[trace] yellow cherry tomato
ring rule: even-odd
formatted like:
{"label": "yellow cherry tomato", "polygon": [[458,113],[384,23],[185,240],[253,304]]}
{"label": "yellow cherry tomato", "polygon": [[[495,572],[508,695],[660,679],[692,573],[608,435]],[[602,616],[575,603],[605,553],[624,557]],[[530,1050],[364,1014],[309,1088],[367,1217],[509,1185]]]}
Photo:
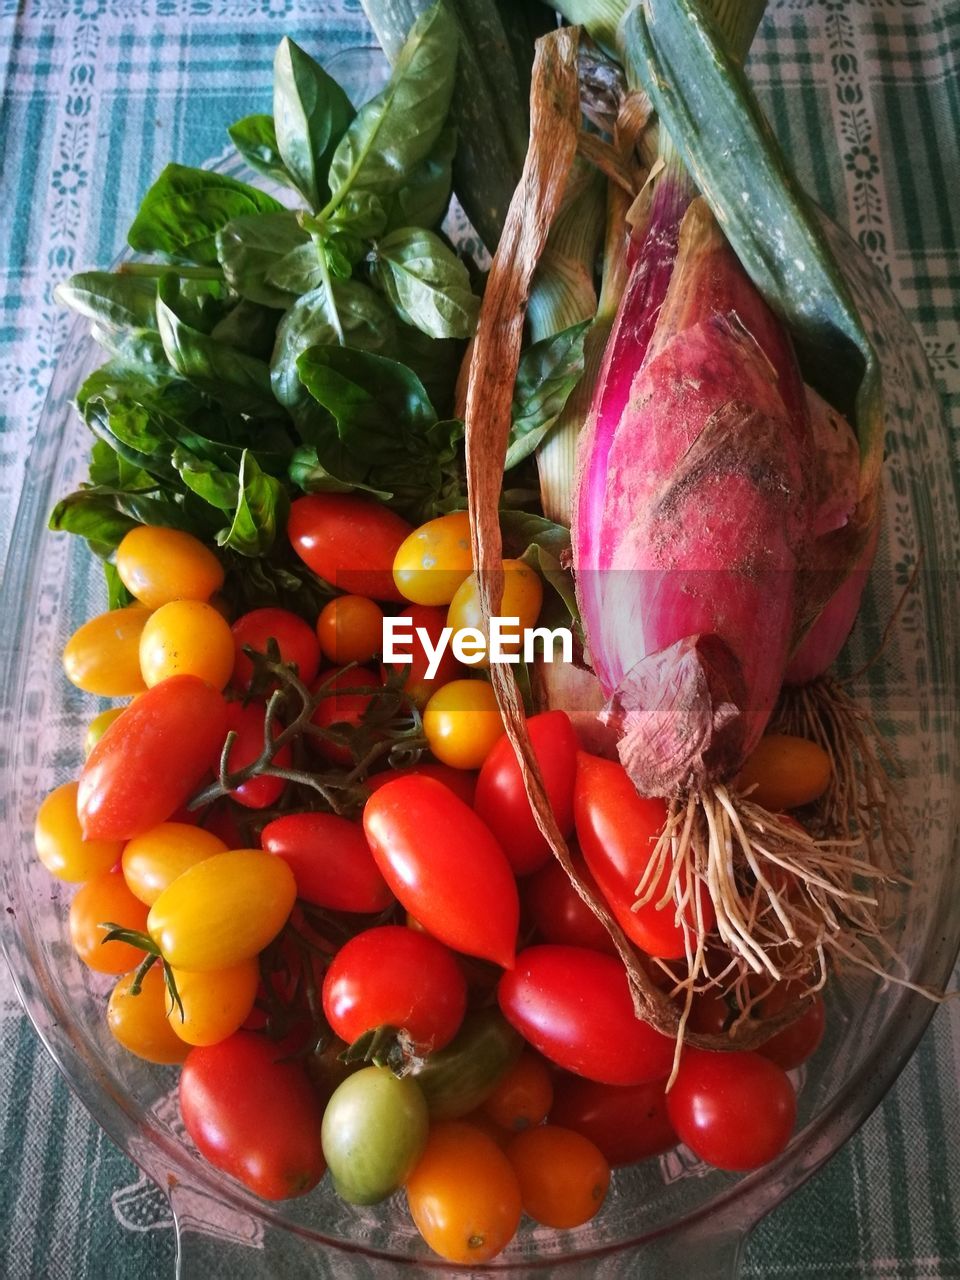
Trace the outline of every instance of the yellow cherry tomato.
{"label": "yellow cherry tomato", "polygon": [[183,1011],[168,995],[166,1012],[170,1026],[177,1037],[188,1045],[207,1046],[216,1044],[230,1036],[242,1026],[252,1010],[259,983],[259,966],[256,958],[251,958],[227,969],[195,973],[173,967],[172,972]]}
{"label": "yellow cherry tomato", "polygon": [[763,737],[743,766],[737,779],[738,789],[757,788],[747,797],[750,801],[772,811],[790,810],[812,802],[823,794],[830,782],[832,767],[829,755],[815,742],[790,735],[770,734]]}
{"label": "yellow cherry tomato", "polygon": [[126,608],[112,610],[91,619],[80,627],[67,642],[63,655],[63,669],[68,679],[85,692],[106,697],[121,697],[142,692],[146,687],[140,668],[139,647],[142,634],[151,612],[140,604]]}
{"label": "yellow cherry tomato", "polygon": [[401,594],[413,603],[436,606],[450,603],[461,585],[473,569],[469,521],[467,512],[456,512],[430,521],[419,527],[404,540],[397,552],[393,567],[394,581]]}
{"label": "yellow cherry tomato", "polygon": [[213,833],[185,823],[165,822],[130,840],[123,848],[122,871],[127,884],[134,896],[150,907],[165,889],[186,870],[198,862],[227,850],[227,845]]}
{"label": "yellow cherry tomato", "polygon": [[49,872],[62,880],[70,882],[85,882],[110,871],[120,858],[124,846],[121,841],[83,840],[77,813],[78,782],[71,781],[61,785],[47,795],[41,804],[35,821],[34,838],[39,859]]}
{"label": "yellow cherry tomato", "polygon": [[85,734],[83,748],[85,757],[89,756],[95,746],[112,723],[122,714],[126,707],[116,707],[100,712],[89,724]]}
{"label": "yellow cherry tomato", "polygon": [[423,728],[431,752],[441,762],[456,768],[470,770],[479,768],[496,741],[503,735],[504,728],[492,687],[485,680],[454,680],[441,687],[429,700],[423,714]]}
{"label": "yellow cherry tomato", "polygon": [[353,662],[365,662],[382,650],[384,613],[375,602],[362,596],[344,595],[331,600],[322,610],[317,621],[317,633],[323,655],[330,661],[338,665],[346,665]]}
{"label": "yellow cherry tomato", "polygon": [[296,897],[296,885],[292,871],[284,860],[259,850],[244,849],[217,854],[190,867],[162,892],[149,911],[147,929],[164,956],[174,967],[201,972],[229,968],[258,954],[277,934],[288,918]]}
{"label": "yellow cherry tomato", "polygon": [[171,1064],[184,1062],[190,1046],[176,1035],[166,1016],[167,995],[162,968],[159,962],[153,965],[142,978],[139,994],[132,994],[131,989],[135,979],[135,973],[128,973],[117,982],[110,996],[107,1008],[108,1026],[115,1039],[124,1047],[138,1057],[154,1063]]}
{"label": "yellow cherry tomato", "polygon": [[139,647],[139,660],[143,679],[149,688],[172,676],[187,674],[196,676],[222,690],[229,680],[235,663],[235,646],[230,626],[216,609],[207,603],[191,600],[178,600],[163,605],[153,613],[143,630]]}
{"label": "yellow cherry tomato", "polygon": [[164,527],[139,526],[127,532],[117,548],[116,567],[120,579],[133,596],[152,610],[173,600],[184,599],[207,601],[224,583],[224,571],[216,555],[194,536],[186,532]]}
{"label": "yellow cherry tomato", "polygon": [[[508,636],[517,633],[517,640],[503,640],[502,646],[505,652],[519,652],[522,646],[522,633],[535,625],[542,606],[543,590],[539,575],[522,561],[509,559],[502,562],[504,571],[504,590],[499,615],[503,618],[518,618],[520,623],[509,627]],[[446,624],[453,628],[454,634],[466,628],[474,628],[486,636],[488,631],[483,625],[477,576],[472,573],[458,589],[449,606]],[[490,660],[485,656],[477,665],[487,667]]]}
{"label": "yellow cherry tomato", "polygon": [[122,974],[134,969],[144,958],[144,951],[123,941],[103,942],[107,932],[101,925],[108,923],[141,933],[147,929],[147,907],[132,895],[120,873],[111,871],[87,882],[78,891],[71,902],[69,921],[71,942],[80,959],[92,969],[103,973]]}

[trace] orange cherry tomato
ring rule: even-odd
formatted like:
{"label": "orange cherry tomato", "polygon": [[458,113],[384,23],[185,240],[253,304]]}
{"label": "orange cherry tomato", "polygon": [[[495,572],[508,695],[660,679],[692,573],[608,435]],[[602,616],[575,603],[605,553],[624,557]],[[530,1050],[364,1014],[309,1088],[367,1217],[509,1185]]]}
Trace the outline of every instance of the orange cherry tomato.
{"label": "orange cherry tomato", "polygon": [[119,979],[110,996],[107,1009],[107,1018],[110,1031],[118,1042],[135,1055],[147,1061],[164,1064],[183,1063],[190,1047],[177,1037],[167,1020],[165,1005],[167,997],[162,967],[156,962],[142,978],[139,994],[130,992],[136,974],[129,973]]}
{"label": "orange cherry tomato", "polygon": [[146,687],[140,668],[139,647],[143,630],[151,615],[148,609],[140,605],[112,610],[91,619],[80,627],[69,639],[63,652],[63,667],[68,680],[86,692],[106,697],[121,697],[141,693]]}
{"label": "orange cherry tomato", "polygon": [[517,1134],[508,1145],[506,1153],[519,1181],[524,1211],[538,1223],[560,1229],[569,1229],[580,1225],[596,1215],[604,1200],[610,1183],[610,1168],[602,1153],[589,1139],[574,1131],[553,1125],[541,1125]]}
{"label": "orange cherry tomato", "polygon": [[92,969],[101,973],[122,974],[136,967],[144,958],[144,952],[135,946],[119,941],[103,942],[107,932],[101,927],[105,922],[140,932],[146,931],[147,909],[130,891],[119,871],[110,871],[91,880],[82,886],[72,900],[69,915],[69,929],[72,944],[80,959]]}
{"label": "orange cherry tomato", "polygon": [[178,822],[165,822],[130,840],[123,849],[122,870],[127,884],[134,896],[150,907],[169,884],[190,867],[210,856],[226,851],[227,845],[214,834],[202,828]]}
{"label": "orange cherry tomato", "polygon": [[173,600],[182,599],[206,601],[224,584],[224,570],[216,555],[194,536],[184,531],[163,527],[139,526],[129,531],[118,545],[116,556],[116,568],[122,582],[134,597],[149,608],[155,609]]}
{"label": "orange cherry tomato", "polygon": [[89,880],[111,870],[119,860],[124,847],[122,841],[83,839],[77,812],[78,782],[71,781],[61,785],[48,794],[41,804],[35,821],[34,838],[39,859],[50,873],[65,881],[80,882]]}
{"label": "orange cherry tomato", "polygon": [[492,1093],[483,1104],[482,1110],[496,1123],[505,1129],[517,1132],[529,1127],[540,1125],[550,1112],[553,1100],[553,1085],[551,1073],[542,1059],[531,1051],[524,1051],[498,1082]]}
{"label": "orange cherry tomato", "polygon": [[374,601],[358,595],[344,595],[331,600],[322,610],[317,621],[317,634],[323,655],[330,661],[338,665],[369,661],[382,650],[384,612]]}
{"label": "orange cherry tomato", "polygon": [[490,1260],[504,1248],[515,1234],[521,1215],[521,1195],[518,1181],[509,1161],[493,1139],[485,1133],[461,1121],[446,1121],[433,1125],[421,1159],[406,1184],[407,1199],[412,1218],[427,1244],[446,1261],[472,1265]]}

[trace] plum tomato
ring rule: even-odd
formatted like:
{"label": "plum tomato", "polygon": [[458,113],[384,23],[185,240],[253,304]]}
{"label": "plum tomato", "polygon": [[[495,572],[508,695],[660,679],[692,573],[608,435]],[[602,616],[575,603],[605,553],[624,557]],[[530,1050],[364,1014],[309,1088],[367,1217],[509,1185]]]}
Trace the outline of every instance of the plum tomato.
{"label": "plum tomato", "polygon": [[[510,740],[504,735],[492,748],[484,761],[478,778],[475,805],[476,811],[497,837],[517,876],[527,875],[544,866],[552,857],[550,847],[538,828],[524,786],[521,770]],[[556,709],[527,718],[526,729],[561,833],[566,840],[574,828],[573,794],[577,768],[578,741],[567,713]]]}
{"label": "plum tomato", "polygon": [[139,605],[108,611],[87,621],[68,640],[63,653],[63,669],[70,682],[87,693],[107,697],[122,697],[142,692],[146,687],[140,666],[139,649],[142,632],[151,615],[149,609]]}
{"label": "plum tomato", "polygon": [[69,915],[69,929],[72,945],[79,958],[96,973],[123,974],[136,967],[144,958],[145,953],[140,949],[123,941],[104,941],[107,932],[102,926],[107,923],[141,933],[146,929],[147,909],[129,890],[121,874],[116,871],[109,871],[87,882],[78,890],[71,903]]}
{"label": "plum tomato", "polygon": [[394,559],[393,575],[396,586],[403,596],[415,604],[434,606],[448,605],[453,599],[459,587],[472,571],[473,566],[469,517],[467,512],[461,511],[435,518],[415,529],[400,546]]}
{"label": "plum tomato", "polygon": [[234,645],[229,625],[214,607],[202,601],[190,600],[175,600],[160,607],[147,620],[140,638],[139,653],[141,670],[145,684],[151,688],[173,676],[182,675],[195,676],[222,690],[229,681],[234,665]]}
{"label": "plum tomato", "polygon": [[[677,923],[672,902],[659,910],[656,905],[667,885],[670,870],[666,865],[658,880],[655,894],[640,910],[632,910],[637,886],[641,879],[667,816],[664,801],[641,797],[621,764],[580,752],[578,759],[574,798],[577,837],[586,862],[600,890],[627,936],[649,955],[674,960],[686,955],[683,926]],[[713,927],[715,915],[707,893],[700,892],[705,931]]]}
{"label": "plum tomato", "polygon": [[216,1045],[192,1048],[184,1064],[179,1087],[180,1112],[188,1133],[202,1155],[216,1167],[243,1182],[252,1192],[269,1201],[301,1195],[317,1184],[325,1171],[321,1142],[321,1103],[302,1065],[282,1057],[284,1051],[260,1035],[240,1031]]}
{"label": "plum tomato", "polygon": [[175,676],[142,694],[106,732],[87,759],[79,780],[78,813],[85,839],[129,840],[167,820],[191,796],[208,772],[212,758],[225,737],[227,709],[221,693],[193,675]]}
{"label": "plum tomato", "polygon": [[261,834],[261,846],[272,855],[282,858],[291,868],[296,882],[298,899],[331,910],[372,914],[386,909],[395,900],[375,862],[361,825],[334,814],[306,812],[286,814],[267,824]]}
{"label": "plum tomato", "polygon": [[296,553],[312,571],[338,590],[378,600],[403,602],[404,598],[395,585],[392,570],[397,551],[412,530],[410,525],[391,510],[371,500],[350,495],[326,493],[305,496],[292,502],[287,528],[288,537]]}
{"label": "plum tomato", "polygon": [[540,1125],[550,1112],[553,1098],[553,1084],[551,1072],[541,1057],[529,1050],[525,1050],[500,1078],[483,1105],[483,1112],[504,1129],[515,1132],[533,1126]]}
{"label": "plum tomato", "polygon": [[132,839],[124,846],[121,864],[126,883],[135,897],[148,906],[152,905],[169,884],[190,867],[204,859],[227,850],[227,845],[213,833],[189,824],[167,821]]}
{"label": "plum tomato", "polygon": [[676,1145],[677,1139],[668,1116],[664,1080],[651,1081],[632,1086],[615,1086],[602,1084],[565,1073],[554,1081],[554,1100],[549,1116],[550,1122],[580,1132],[597,1146],[612,1167],[632,1164],[667,1151]]}
{"label": "plum tomato", "polygon": [[497,994],[503,1015],[534,1048],[559,1067],[602,1083],[632,1085],[665,1077],[671,1069],[675,1042],[635,1016],[626,973],[620,960],[590,949],[555,945],[539,945],[519,952],[514,968],[502,975]]}
{"label": "plum tomato", "polygon": [[402,926],[390,925],[368,929],[349,940],[337,953],[329,965],[323,984],[323,1008],[333,1032],[350,1045],[367,1031],[386,1025],[404,1031],[422,1054],[441,1049],[456,1036],[466,1009],[466,983],[455,956],[436,939]]}
{"label": "plum tomato", "polygon": [[296,666],[298,675],[303,683],[310,685],[316,677],[320,664],[320,644],[312,628],[299,616],[282,608],[265,607],[244,614],[233,623],[234,662],[231,682],[234,687],[244,692],[248,691],[253,675],[253,661],[243,650],[245,646],[264,654],[270,639],[276,642],[282,661]]}
{"label": "plum tomato", "polygon": [[477,776],[475,772],[457,769],[447,765],[426,761],[396,769],[390,769],[367,778],[364,785],[371,795],[389,782],[401,777],[418,776],[430,777],[446,786],[468,805],[472,807],[474,802]]}
{"label": "plum tomato", "polygon": [[258,849],[245,849],[212,855],[187,869],[162,892],[150,909],[146,928],[163,955],[174,967],[201,972],[229,968],[258,954],[282,929],[294,905],[296,890],[293,874],[285,862]]}
{"label": "plum tomato", "polygon": [[259,964],[255,956],[223,970],[196,972],[173,968],[172,973],[179,997],[179,1005],[168,996],[165,1007],[168,1023],[177,1037],[187,1045],[204,1046],[219,1043],[237,1031],[250,1015],[260,982]]}
{"label": "plum tomato", "polygon": [[380,870],[397,899],[435,937],[455,950],[508,967],[513,963],[519,919],[519,902],[516,884],[506,857],[486,825],[452,791],[430,777],[406,776],[381,787],[368,799],[364,811],[364,830]]}
{"label": "plum tomato", "polygon": [[789,810],[811,803],[824,793],[830,781],[832,770],[830,757],[824,749],[815,742],[799,737],[783,734],[766,734],[759,742],[743,765],[736,781],[738,790],[754,788],[749,797],[752,802],[772,811]]}
{"label": "plum tomato", "polygon": [[423,714],[423,730],[432,753],[440,762],[455,768],[473,770],[479,768],[494,745],[505,732],[492,687],[483,679],[450,680],[430,697]]}
{"label": "plum tomato", "polygon": [[558,1229],[571,1229],[594,1217],[603,1204],[610,1183],[610,1166],[596,1145],[580,1133],[551,1124],[530,1128],[513,1136],[506,1149],[506,1154],[518,1178],[524,1211],[538,1223]]}
{"label": "plum tomato", "polygon": [[396,617],[407,617],[411,619],[411,631],[397,639],[402,651],[411,655],[410,663],[383,664],[384,679],[392,672],[401,672],[406,666],[410,668],[403,687],[412,702],[421,710],[425,707],[433,693],[455,678],[459,669],[457,662],[449,646],[444,650],[433,677],[428,679],[429,660],[423,643],[417,634],[418,629],[425,631],[432,646],[436,647],[446,624],[445,612],[441,609],[423,605],[412,605],[397,613]]}
{"label": "plum tomato", "polygon": [[[536,572],[521,560],[502,560],[504,575],[504,587],[499,616],[503,618],[516,618],[518,634],[516,640],[505,638],[501,647],[505,653],[519,653],[522,646],[522,633],[535,626],[543,601],[542,583]],[[455,633],[471,627],[487,635],[480,603],[479,585],[474,572],[461,583],[448,608],[447,623]],[[485,655],[476,665],[489,666],[489,656]],[[513,637],[515,631],[511,628],[508,636]]]}
{"label": "plum tomato", "polygon": [[317,620],[316,629],[322,653],[327,660],[339,665],[368,661],[381,652],[383,640],[383,611],[374,601],[358,595],[342,595],[326,603]]}
{"label": "plum tomato", "polygon": [[409,1077],[398,1078],[388,1070],[377,1066],[370,1066],[352,1074],[335,1089],[325,1108],[322,1125],[323,1152],[337,1192],[343,1199],[355,1204],[373,1204],[385,1199],[401,1186],[416,1166],[427,1141],[429,1121],[426,1103],[416,1082]]}
{"label": "plum tomato", "polygon": [[[530,920],[543,942],[586,947],[613,955],[617,954],[615,946],[607,930],[580,896],[560,862],[552,857],[550,862],[525,880],[521,890],[523,902]],[[598,898],[602,898],[594,880],[581,855],[575,850],[571,850],[572,863],[579,874],[594,891]]]}
{"label": "plum tomato", "polygon": [[[340,690],[377,689],[381,687],[379,680],[372,672],[364,668],[354,667],[339,671],[326,671],[313,690],[314,694],[323,686],[328,691],[318,704],[311,718],[313,724],[322,729],[336,732],[338,727],[356,728],[361,724],[363,716],[370,705],[373,696],[358,692],[340,692]],[[310,744],[319,755],[331,763],[349,767],[354,762],[348,747],[327,739],[311,736]]]}
{"label": "plum tomato", "polygon": [[121,581],[135,598],[150,609],[155,609],[173,600],[187,599],[205,602],[223,586],[224,570],[215,553],[190,533],[166,527],[139,526],[130,530],[122,539],[116,551],[116,568]]}
{"label": "plum tomato", "polygon": [[427,1244],[444,1259],[455,1263],[476,1264],[491,1260],[510,1242],[518,1227],[522,1210],[520,1187],[515,1174],[505,1154],[488,1134],[464,1121],[440,1121],[432,1127],[422,1157],[405,1185],[411,1217]]}
{"label": "plum tomato", "polygon": [[162,967],[157,962],[144,974],[137,994],[131,993],[136,974],[129,973],[119,979],[110,995],[107,1008],[107,1022],[112,1035],[126,1049],[146,1061],[163,1064],[182,1063],[188,1052],[188,1046],[175,1034],[166,1017],[166,988]]}
{"label": "plum tomato", "polygon": [[[230,703],[228,707],[227,729],[237,735],[230,749],[227,765],[229,771],[236,772],[257,760],[263,752],[265,735],[265,707],[256,703]],[[228,792],[232,799],[246,808],[255,809],[267,808],[278,801],[286,785],[283,779],[259,773]],[[273,763],[282,768],[289,768],[292,763],[292,752],[289,742],[274,753]],[[272,736],[275,740],[282,731],[281,723],[274,721],[272,727]]]}
{"label": "plum tomato", "polygon": [[796,1118],[796,1097],[789,1079],[781,1067],[756,1053],[732,1051],[710,1052],[688,1048],[683,1053],[676,1078],[667,1099],[668,1114],[679,1139],[706,1163],[725,1171],[740,1172],[754,1169],[771,1161],[787,1146]]}
{"label": "plum tomato", "polygon": [[123,842],[114,840],[84,840],[77,812],[78,782],[70,781],[57,787],[46,796],[38,809],[34,830],[34,842],[40,861],[50,873],[62,880],[70,882],[84,882],[111,870],[119,860],[124,848]]}

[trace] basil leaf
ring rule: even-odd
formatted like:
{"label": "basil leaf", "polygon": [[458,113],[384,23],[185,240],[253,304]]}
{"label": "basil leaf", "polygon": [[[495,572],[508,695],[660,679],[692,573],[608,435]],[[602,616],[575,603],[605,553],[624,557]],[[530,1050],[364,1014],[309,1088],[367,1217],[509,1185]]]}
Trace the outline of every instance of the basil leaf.
{"label": "basil leaf", "polygon": [[52,510],[48,523],[49,529],[59,532],[68,532],[82,536],[97,547],[97,554],[107,554],[117,546],[128,531],[137,525],[136,520],[118,510],[109,497],[103,496],[93,488],[83,488],[60,500]]}
{"label": "basil leaf", "polygon": [[182,320],[178,312],[180,297],[176,279],[167,275],[160,280],[157,302],[157,324],[166,355],[172,367],[183,377],[227,408],[246,414],[257,413],[273,419],[284,414],[271,393],[269,367],[265,362],[244,354],[193,328]]}
{"label": "basil leaf", "polygon": [[570,532],[566,527],[525,511],[500,510],[500,521],[505,554],[522,560],[536,570],[555,591],[574,625],[582,644],[582,633],[572,574],[563,565],[563,559],[569,555],[571,544]]}
{"label": "basil leaf", "polygon": [[217,509],[227,512],[234,511],[237,507],[240,489],[238,475],[221,470],[215,463],[197,458],[187,451],[178,448],[174,450],[172,461],[185,485],[207,503]]}
{"label": "basil leaf", "polygon": [[[309,234],[301,228],[293,211],[283,211],[238,218],[230,221],[216,234],[217,253],[227,281],[234,291],[250,301],[283,310],[291,304],[291,295],[303,291],[279,285],[270,275],[292,251],[305,247],[311,250],[314,266],[317,258]],[[285,276],[287,284],[295,283],[296,277]]]}
{"label": "basil leaf", "polygon": [[397,328],[397,346],[395,351],[389,352],[414,371],[424,385],[432,402],[441,414],[451,414],[453,410],[456,385],[465,346],[463,342],[451,339],[439,340],[430,338],[418,329],[406,324],[400,324]]}
{"label": "basil leaf", "polygon": [[171,163],[162,172],[144,198],[128,234],[128,244],[139,252],[164,254],[174,259],[204,265],[217,263],[216,233],[234,218],[281,210],[282,205],[258,189],[222,174]]}
{"label": "basil leaf", "polygon": [[[389,231],[403,227],[433,227],[441,221],[449,205],[452,182],[452,165],[456,150],[457,134],[453,127],[446,127],[442,131],[431,154],[409,172],[404,183],[389,199],[386,212],[385,229]],[[368,234],[372,237],[378,235],[382,228]]]}
{"label": "basil leaf", "polygon": [[412,452],[422,453],[423,434],[436,420],[436,414],[424,388],[414,373],[397,361],[346,347],[328,345],[311,347],[298,358],[297,366],[301,380],[311,394],[335,419],[340,440],[347,449],[364,459],[375,455],[379,460],[404,459]]}
{"label": "basil leaf", "polygon": [[320,66],[286,36],[279,45],[274,62],[274,88],[273,111],[277,145],[285,167],[311,208],[317,209],[328,196],[327,173],[333,153],[355,115],[352,105],[343,90]]}
{"label": "basil leaf", "polygon": [[357,237],[364,239],[370,239],[378,235],[385,229],[387,222],[387,213],[382,200],[372,191],[355,190],[348,193],[329,221],[329,225],[337,232],[348,232]]}
{"label": "basil leaf", "polygon": [[388,490],[380,490],[364,484],[358,480],[347,480],[337,477],[320,462],[318,450],[315,446],[302,446],[294,451],[289,468],[289,477],[294,484],[306,493],[321,492],[344,493],[360,491],[367,493],[381,502],[386,502],[394,495]]}
{"label": "basil leaf", "polygon": [[134,602],[134,597],[121,580],[115,565],[106,559],[103,564],[103,568],[107,592],[108,604],[108,610],[113,610],[126,607]]}
{"label": "basil leaf", "polygon": [[92,271],[77,274],[56,286],[54,293],[57,301],[98,324],[113,329],[135,329],[152,327],[154,318],[154,305],[156,294],[156,281],[118,273]]}
{"label": "basil leaf", "polygon": [[242,298],[213,329],[210,336],[216,340],[248,355],[265,360],[269,360],[274,344],[279,316],[277,310],[256,304]]}
{"label": "basil leaf", "polygon": [[377,243],[374,276],[402,319],[434,338],[467,338],[474,332],[480,303],[471,291],[469,275],[465,266],[434,232],[411,227],[394,231]]}
{"label": "basil leaf", "polygon": [[[278,327],[271,365],[271,381],[275,398],[283,405],[294,406],[305,394],[297,367],[297,360],[309,347],[338,345],[338,337],[325,312],[323,287],[299,297],[284,315]],[[358,281],[348,280],[333,284],[333,294],[347,346],[380,354],[393,355],[396,343],[396,324],[390,310],[375,291]]]}
{"label": "basil leaf", "polygon": [[431,154],[446,121],[455,80],[458,43],[458,26],[443,4],[438,2],[416,20],[397,59],[390,80],[382,92],[361,108],[334,153],[328,177],[334,206],[339,205],[349,190],[369,190],[381,195],[397,191],[406,183],[408,174]]}
{"label": "basil leaf", "polygon": [[148,492],[156,488],[157,482],[155,478],[145,471],[133,466],[120,455],[104,440],[96,439],[91,449],[88,473],[90,482],[93,486],[120,489],[131,492],[141,491]]}
{"label": "basil leaf", "polygon": [[[297,296],[316,288],[323,283],[323,271],[318,249],[316,244],[311,237],[307,242],[285,253],[267,273],[267,282],[290,295]],[[290,300],[288,296],[287,306]]]}
{"label": "basil leaf", "polygon": [[512,409],[512,420],[504,469],[510,469],[532,454],[556,422],[584,370],[584,342],[591,320],[584,320],[530,346],[521,357],[515,382]]}
{"label": "basil leaf", "polygon": [[[136,369],[145,376],[160,380],[171,377],[172,373],[158,333],[153,327],[122,330],[107,328],[95,323],[91,328],[91,336],[116,360],[126,366]],[[151,324],[155,323],[155,285],[154,281],[152,309]]]}
{"label": "basil leaf", "polygon": [[228,128],[229,136],[240,153],[252,168],[279,183],[294,186],[294,181],[284,164],[279,150],[273,116],[265,114],[256,114],[245,117]]}
{"label": "basil leaf", "polygon": [[245,449],[241,461],[238,480],[238,496],[231,525],[219,533],[216,538],[218,545],[232,549],[246,557],[258,557],[268,552],[274,543],[278,529],[285,525],[289,502],[283,486],[277,479],[262,472],[251,452]]}

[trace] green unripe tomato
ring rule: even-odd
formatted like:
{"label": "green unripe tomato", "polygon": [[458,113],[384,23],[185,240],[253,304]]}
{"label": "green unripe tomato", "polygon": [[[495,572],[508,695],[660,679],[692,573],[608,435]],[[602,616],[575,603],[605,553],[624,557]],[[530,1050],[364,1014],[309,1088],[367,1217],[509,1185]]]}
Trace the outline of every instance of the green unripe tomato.
{"label": "green unripe tomato", "polygon": [[323,1151],[337,1192],[343,1199],[356,1204],[374,1204],[392,1194],[412,1172],[425,1146],[428,1133],[428,1111],[422,1092],[411,1078],[399,1079],[386,1069],[372,1066],[355,1073],[340,1084],[333,1093],[324,1112],[321,1135]]}

